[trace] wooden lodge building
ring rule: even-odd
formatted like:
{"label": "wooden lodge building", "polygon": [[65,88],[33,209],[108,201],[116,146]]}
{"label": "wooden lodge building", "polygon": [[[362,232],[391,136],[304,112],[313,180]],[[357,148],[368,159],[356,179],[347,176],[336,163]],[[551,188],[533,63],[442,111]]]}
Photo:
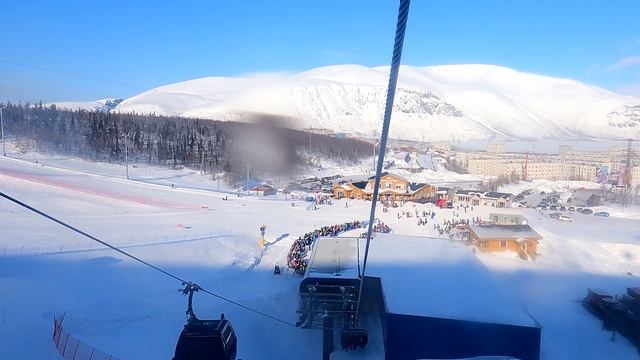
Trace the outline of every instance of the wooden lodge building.
{"label": "wooden lodge building", "polygon": [[507,225],[498,223],[489,223],[477,225],[465,225],[467,233],[465,236],[469,242],[483,252],[493,252],[512,251],[517,253],[521,258],[525,260],[530,258],[535,260],[537,253],[537,246],[542,237],[532,228],[526,223],[526,219],[524,224],[511,224]]}
{"label": "wooden lodge building", "polygon": [[[379,201],[411,201],[424,202],[435,199],[436,194],[436,187],[425,183],[413,183],[403,177],[385,172],[381,174],[379,193]],[[351,182],[334,186],[333,191],[333,196],[338,199],[345,198],[371,200],[375,182],[375,176],[371,176],[367,181]]]}

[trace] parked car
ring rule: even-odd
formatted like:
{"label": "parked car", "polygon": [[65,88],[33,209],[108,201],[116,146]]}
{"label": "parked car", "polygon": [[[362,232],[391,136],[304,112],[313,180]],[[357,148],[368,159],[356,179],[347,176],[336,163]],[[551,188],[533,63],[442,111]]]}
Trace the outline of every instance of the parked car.
{"label": "parked car", "polygon": [[586,208],[584,209],[583,209],[581,213],[586,215],[590,215],[594,213],[593,210]]}
{"label": "parked car", "polygon": [[566,211],[566,210],[565,206],[560,206],[559,210],[560,208],[560,211]]}
{"label": "parked car", "polygon": [[572,222],[573,220],[572,218],[566,215],[561,215],[557,218],[559,221],[566,222]]}
{"label": "parked car", "polygon": [[555,219],[558,219],[561,215],[562,217],[562,214],[557,212],[553,212],[555,213],[552,213],[548,216]]}
{"label": "parked car", "polygon": [[600,212],[596,212],[595,211],[594,216],[603,217],[608,217],[611,215],[607,212],[603,211],[598,211]]}
{"label": "parked car", "polygon": [[568,209],[568,211],[575,211],[576,210],[574,206],[569,206]]}
{"label": "parked car", "polygon": [[578,212],[582,213],[583,209],[582,207],[577,207],[575,210]]}
{"label": "parked car", "polygon": [[548,208],[553,211],[556,211],[560,208],[556,205],[552,205]]}

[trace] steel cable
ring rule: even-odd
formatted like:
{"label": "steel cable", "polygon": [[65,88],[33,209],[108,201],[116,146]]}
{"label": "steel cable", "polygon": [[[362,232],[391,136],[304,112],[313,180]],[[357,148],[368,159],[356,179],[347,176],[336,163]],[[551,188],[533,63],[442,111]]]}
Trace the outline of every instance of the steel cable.
{"label": "steel cable", "polygon": [[377,204],[381,176],[392,112],[403,46],[406,27],[410,5],[410,0],[400,0],[393,53],[392,57],[383,123],[377,164],[373,192],[371,201],[371,205],[364,257],[362,268],[360,286],[356,314],[359,314],[360,304],[361,306],[362,293],[373,226],[375,218],[376,202]]}

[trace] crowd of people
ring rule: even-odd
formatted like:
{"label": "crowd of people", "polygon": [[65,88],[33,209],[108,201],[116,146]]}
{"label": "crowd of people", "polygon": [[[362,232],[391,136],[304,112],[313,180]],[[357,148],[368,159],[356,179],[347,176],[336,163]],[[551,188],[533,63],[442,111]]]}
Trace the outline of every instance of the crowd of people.
{"label": "crowd of people", "polygon": [[423,226],[428,224],[429,220],[433,220],[436,216],[436,210],[426,209],[418,210],[414,204],[413,211],[409,210],[403,210],[397,212],[397,219],[406,218],[411,218],[415,217],[417,220],[417,226]]}
{"label": "crowd of people", "polygon": [[331,195],[327,194],[319,194],[314,197],[313,202],[316,205],[332,205],[333,203]]}
{"label": "crowd of people", "polygon": [[469,205],[459,205],[453,208],[451,213],[452,219],[444,219],[438,218],[439,212],[442,213],[440,209],[436,208],[423,207],[413,204],[412,207],[405,206],[399,209],[396,214],[398,220],[406,219],[410,221],[416,221],[418,226],[432,225],[434,230],[441,236],[446,236],[452,239],[461,237],[459,233],[456,229],[460,229],[460,225],[469,225],[467,224],[479,225],[485,222],[479,217],[469,215],[473,214],[474,207]]}
{"label": "crowd of people", "polygon": [[373,228],[373,232],[385,233],[389,233],[391,232],[391,228],[390,227],[379,220],[376,223]]}
{"label": "crowd of people", "polygon": [[[308,251],[310,251],[314,241],[319,237],[334,237],[344,232],[365,227],[366,222],[355,221],[345,223],[322,227],[311,232],[307,233],[295,240],[291,247],[287,257],[287,265],[297,273],[301,275],[305,273],[307,266],[307,261],[305,258]],[[382,224],[381,230],[389,227],[381,223],[375,226]]]}
{"label": "crowd of people", "polygon": [[443,220],[443,222],[442,226],[439,224],[434,224],[434,229],[438,231],[440,235],[448,234],[451,239],[453,237],[452,232],[452,230],[456,228],[458,225],[462,225],[469,224],[469,219],[455,219],[455,218],[452,220]]}

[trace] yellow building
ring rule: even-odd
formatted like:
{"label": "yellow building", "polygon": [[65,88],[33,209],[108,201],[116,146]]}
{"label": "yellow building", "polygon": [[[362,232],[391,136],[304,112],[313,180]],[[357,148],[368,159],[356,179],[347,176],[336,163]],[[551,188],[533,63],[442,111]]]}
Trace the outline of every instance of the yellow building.
{"label": "yellow building", "polygon": [[468,239],[480,252],[495,252],[512,251],[517,253],[524,260],[530,258],[534,260],[537,256],[537,247],[538,243],[542,238],[535,230],[528,225],[512,225],[485,224],[481,225],[465,225],[468,232]]}

